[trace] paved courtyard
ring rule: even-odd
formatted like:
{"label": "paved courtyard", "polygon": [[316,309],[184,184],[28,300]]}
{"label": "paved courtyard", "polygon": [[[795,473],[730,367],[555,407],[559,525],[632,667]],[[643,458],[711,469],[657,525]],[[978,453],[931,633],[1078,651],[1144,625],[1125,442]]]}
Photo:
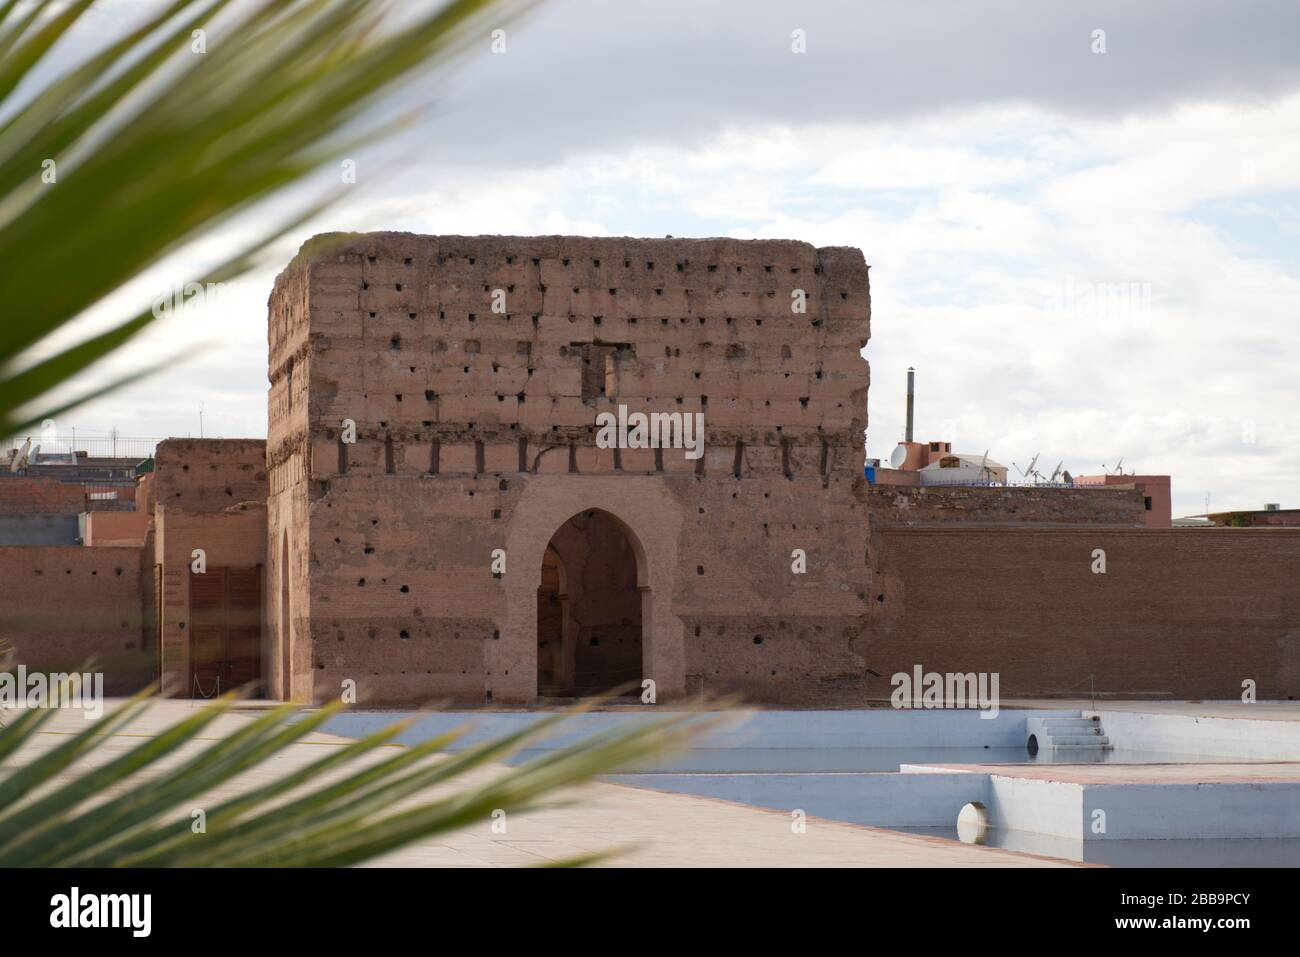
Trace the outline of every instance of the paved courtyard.
{"label": "paved courtyard", "polygon": [[[651,791],[599,781],[568,792],[565,805],[509,817],[506,834],[494,834],[487,819],[481,826],[416,844],[372,862],[379,865],[415,867],[532,866],[608,850],[619,851],[605,866],[820,867],[1037,867],[1078,866],[1072,862],[808,817],[805,833],[793,833],[789,814],[704,798]],[[319,758],[322,748],[341,747],[350,739],[315,733],[205,799],[220,800]],[[161,702],[123,729],[93,755],[96,762],[106,761],[155,734],[196,707],[189,701]],[[37,737],[37,743],[0,764],[0,775],[52,747],[85,725],[79,711],[60,712]],[[202,740],[217,740],[251,719],[253,710],[230,713],[211,725]],[[195,744],[167,761],[172,766],[194,752]],[[478,775],[500,774],[500,768],[482,770]]]}

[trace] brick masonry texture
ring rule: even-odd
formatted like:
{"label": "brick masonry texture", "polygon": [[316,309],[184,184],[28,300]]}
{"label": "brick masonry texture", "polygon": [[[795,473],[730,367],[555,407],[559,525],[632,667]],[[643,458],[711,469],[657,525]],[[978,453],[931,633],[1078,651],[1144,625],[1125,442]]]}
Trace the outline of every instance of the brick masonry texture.
{"label": "brick masonry texture", "polygon": [[72,516],[86,511],[86,499],[84,489],[79,485],[60,482],[50,478],[4,477],[0,480],[0,516],[29,516],[36,515],[59,516]]}
{"label": "brick masonry texture", "polygon": [[121,694],[136,690],[153,675],[153,653],[144,640],[144,618],[147,609],[140,550],[136,548],[53,546],[49,547],[0,547],[0,580],[6,584],[0,603],[0,633],[12,643],[18,661],[35,671],[56,673],[78,670],[93,661],[93,670],[105,672],[105,693]]}
{"label": "brick masonry texture", "polygon": [[[999,672],[1002,696],[1084,696],[1094,685],[1099,694],[1126,697],[1239,699],[1246,679],[1255,680],[1259,698],[1292,698],[1300,690],[1300,530],[952,528],[886,530],[877,556],[877,599],[870,639],[862,650],[865,664],[885,677],[873,680],[873,697],[888,697],[890,675],[919,665],[936,672]],[[1105,551],[1106,574],[1092,573],[1094,548]]]}
{"label": "brick masonry texture", "polygon": [[1013,487],[1009,488],[948,486],[913,487],[872,485],[869,490],[868,504],[873,532],[898,526],[999,525],[1070,526],[1074,525],[1144,527],[1146,514],[1141,491],[1132,488],[1118,487],[1099,487],[1094,489]]}

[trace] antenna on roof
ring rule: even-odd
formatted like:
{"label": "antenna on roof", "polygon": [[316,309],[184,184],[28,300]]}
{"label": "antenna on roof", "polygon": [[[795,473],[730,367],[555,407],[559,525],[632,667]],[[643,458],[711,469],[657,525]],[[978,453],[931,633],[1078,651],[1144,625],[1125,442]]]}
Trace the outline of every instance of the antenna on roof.
{"label": "antenna on roof", "polygon": [[1117,463],[1115,474],[1123,475],[1122,467],[1123,458],[1122,455]]}
{"label": "antenna on roof", "polygon": [[1061,474],[1063,465],[1063,460],[1057,463],[1058,465],[1049,478],[1049,483],[1054,483],[1059,475]]}
{"label": "antenna on roof", "polygon": [[981,460],[978,474],[979,478],[979,481],[985,481],[986,467],[988,452],[987,448]]}
{"label": "antenna on roof", "polygon": [[1013,465],[1020,471],[1022,477],[1027,478],[1034,474],[1034,468],[1041,453],[1035,453],[1027,468],[1022,468],[1013,461]]}

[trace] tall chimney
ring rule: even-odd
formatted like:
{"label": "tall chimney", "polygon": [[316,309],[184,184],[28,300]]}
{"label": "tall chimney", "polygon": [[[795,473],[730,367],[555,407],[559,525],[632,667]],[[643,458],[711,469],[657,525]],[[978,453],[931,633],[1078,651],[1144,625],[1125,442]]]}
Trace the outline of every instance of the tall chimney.
{"label": "tall chimney", "polygon": [[905,442],[913,442],[914,406],[915,371],[914,367],[909,367],[907,378],[907,396],[906,419]]}

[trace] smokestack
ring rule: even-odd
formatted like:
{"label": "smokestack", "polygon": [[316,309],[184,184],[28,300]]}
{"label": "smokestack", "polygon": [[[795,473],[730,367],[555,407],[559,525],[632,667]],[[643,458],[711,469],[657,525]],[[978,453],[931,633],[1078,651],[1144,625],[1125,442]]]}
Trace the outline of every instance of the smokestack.
{"label": "smokestack", "polygon": [[914,406],[915,369],[909,366],[907,378],[907,396],[906,419],[905,441],[909,442],[913,442]]}

